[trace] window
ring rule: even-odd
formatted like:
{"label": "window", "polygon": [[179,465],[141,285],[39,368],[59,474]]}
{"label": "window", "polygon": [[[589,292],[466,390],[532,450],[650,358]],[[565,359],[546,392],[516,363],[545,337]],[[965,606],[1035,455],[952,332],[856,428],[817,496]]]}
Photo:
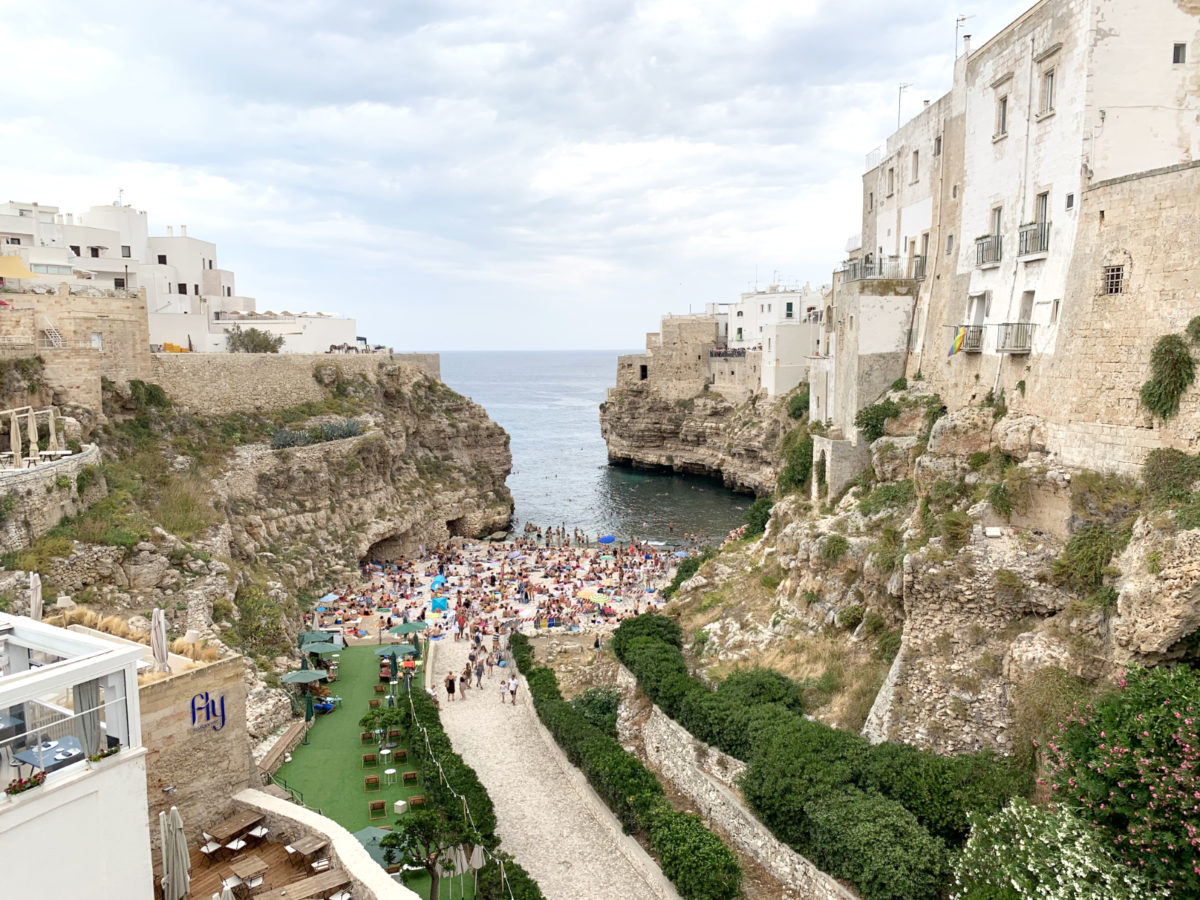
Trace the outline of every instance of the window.
{"label": "window", "polygon": [[794,318],[794,307],[793,302],[786,302],[785,317],[789,319]]}
{"label": "window", "polygon": [[648,376],[648,365],[642,364],[644,365],[640,365],[639,370],[640,380],[647,380]]}
{"label": "window", "polygon": [[1066,196],[1066,203],[1065,205],[1067,210],[1070,210],[1074,208],[1074,204],[1075,196],[1073,193],[1068,193]]}
{"label": "window", "polygon": [[99,333],[90,333],[90,340],[92,347],[98,350],[102,350],[102,335]]}
{"label": "window", "polygon": [[29,264],[30,271],[39,274],[71,275],[73,270],[70,266],[66,266],[49,264]]}
{"label": "window", "polygon": [[945,255],[949,256],[952,254],[954,246],[954,236],[952,232],[947,235],[946,248]]}
{"label": "window", "polygon": [[894,193],[895,183],[895,172],[894,168],[889,168],[887,174],[887,196],[891,197]]}
{"label": "window", "polygon": [[933,152],[933,156],[937,157],[941,155],[942,151],[942,138],[940,135],[934,138]]}
{"label": "window", "polygon": [[231,288],[229,287],[225,287],[225,296],[227,297],[231,297]]}
{"label": "window", "polygon": [[1042,74],[1041,87],[1041,93],[1040,114],[1046,114],[1054,111],[1055,105],[1055,88],[1056,68],[1049,68]]}
{"label": "window", "polygon": [[1047,191],[1037,195],[1035,199],[1035,222],[1039,224],[1045,224],[1048,220],[1048,199],[1049,195]]}
{"label": "window", "polygon": [[743,328],[738,326],[736,333],[736,341],[743,341]]}
{"label": "window", "polygon": [[114,277],[114,289],[123,290],[126,285],[124,277]]}
{"label": "window", "polygon": [[80,250],[80,245],[70,245],[69,249],[73,255],[77,257],[81,255]]}
{"label": "window", "polygon": [[177,288],[177,293],[185,295],[187,294],[187,289],[186,283],[178,283]]}
{"label": "window", "polygon": [[1008,95],[998,97],[996,107],[995,132],[994,137],[1000,137],[1006,135],[1008,132],[1007,124],[1008,100]]}
{"label": "window", "polygon": [[93,246],[94,247],[89,247],[90,257],[93,258],[100,258],[100,250],[101,248]]}
{"label": "window", "polygon": [[1053,323],[1057,322],[1061,301],[1060,299],[1055,299],[1052,303],[1050,318],[1050,322]]}
{"label": "window", "polygon": [[915,149],[912,153],[912,162],[911,166],[912,180],[913,183],[919,181],[919,151]]}
{"label": "window", "polygon": [[167,265],[167,256],[164,254],[157,254],[157,263],[160,265]]}
{"label": "window", "polygon": [[131,258],[131,247],[128,245],[121,245],[121,258]]}
{"label": "window", "polygon": [[22,240],[18,237],[5,237],[5,243],[9,245],[20,245]]}
{"label": "window", "polygon": [[207,266],[209,270],[213,269],[213,260],[210,259]]}
{"label": "window", "polygon": [[1182,64],[1186,62],[1186,43],[1175,43],[1173,46],[1173,64]]}
{"label": "window", "polygon": [[742,310],[738,310],[736,314],[736,317],[743,317],[743,312]]}
{"label": "window", "polygon": [[952,199],[957,199],[958,188],[957,184],[952,186]]}
{"label": "window", "polygon": [[991,212],[991,229],[990,234],[993,236],[1001,234],[1002,212],[1002,207],[996,206]]}
{"label": "window", "polygon": [[199,295],[199,285],[194,283],[193,288],[193,294],[195,295]]}
{"label": "window", "polygon": [[1104,292],[1110,295],[1123,293],[1124,265],[1104,266]]}
{"label": "window", "polygon": [[873,192],[869,192],[868,195],[867,209],[869,211],[873,210],[873,201],[874,197]]}

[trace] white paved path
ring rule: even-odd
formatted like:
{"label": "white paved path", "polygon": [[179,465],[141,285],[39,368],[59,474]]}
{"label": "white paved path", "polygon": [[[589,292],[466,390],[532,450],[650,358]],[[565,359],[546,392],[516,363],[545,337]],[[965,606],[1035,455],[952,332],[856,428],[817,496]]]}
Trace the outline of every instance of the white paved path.
{"label": "white paved path", "polygon": [[446,639],[433,644],[429,668],[442,700],[441,720],[456,750],[475,769],[494,801],[502,845],[538,882],[547,900],[678,900],[677,894],[653,861],[633,839],[623,834],[619,823],[587,785],[581,773],[565,759],[535,715],[524,678],[520,680],[517,706],[499,700],[499,673],[511,671],[497,668],[491,681],[484,673],[483,690],[470,689],[465,700],[446,703],[443,681],[449,668],[460,673],[467,660],[470,644]]}

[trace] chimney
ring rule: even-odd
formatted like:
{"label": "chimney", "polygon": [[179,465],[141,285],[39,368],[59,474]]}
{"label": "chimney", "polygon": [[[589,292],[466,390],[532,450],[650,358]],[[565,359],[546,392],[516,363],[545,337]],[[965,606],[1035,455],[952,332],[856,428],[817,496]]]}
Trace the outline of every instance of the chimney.
{"label": "chimney", "polygon": [[174,231],[173,226],[169,225],[167,227],[167,237],[174,237]]}
{"label": "chimney", "polygon": [[930,100],[924,100],[923,102],[923,106],[924,108],[928,108],[930,104]]}
{"label": "chimney", "polygon": [[963,55],[969,55],[970,51],[971,43],[971,34],[964,34],[962,40],[963,38],[963,47],[962,51]]}
{"label": "chimney", "polygon": [[187,237],[187,225],[180,225],[180,233],[182,237]]}

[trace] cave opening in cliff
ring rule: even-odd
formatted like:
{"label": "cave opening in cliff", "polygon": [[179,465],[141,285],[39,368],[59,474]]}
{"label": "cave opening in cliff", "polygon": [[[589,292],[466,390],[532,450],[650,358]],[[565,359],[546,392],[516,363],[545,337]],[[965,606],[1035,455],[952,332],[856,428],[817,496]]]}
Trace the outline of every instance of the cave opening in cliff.
{"label": "cave opening in cliff", "polygon": [[448,520],[446,524],[449,533],[451,537],[469,537],[471,536],[466,517],[461,517],[453,520]]}

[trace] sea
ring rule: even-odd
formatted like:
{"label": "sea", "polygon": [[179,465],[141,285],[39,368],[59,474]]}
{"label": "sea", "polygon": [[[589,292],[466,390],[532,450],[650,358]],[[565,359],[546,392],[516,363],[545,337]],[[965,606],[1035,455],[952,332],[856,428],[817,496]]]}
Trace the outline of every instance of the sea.
{"label": "sea", "polygon": [[716,543],[740,523],[753,497],[732,492],[715,479],[646,472],[608,465],[605,445],[600,433],[599,408],[607,388],[615,384],[617,356],[631,351],[549,351],[441,352],[442,379],[448,386],[478,403],[510,434],[513,470],[507,482],[515,500],[514,525],[518,533],[528,521],[544,527],[565,525],[569,531],[578,528],[592,537],[609,533],[624,541],[634,537],[671,545],[684,545],[686,534]]}

